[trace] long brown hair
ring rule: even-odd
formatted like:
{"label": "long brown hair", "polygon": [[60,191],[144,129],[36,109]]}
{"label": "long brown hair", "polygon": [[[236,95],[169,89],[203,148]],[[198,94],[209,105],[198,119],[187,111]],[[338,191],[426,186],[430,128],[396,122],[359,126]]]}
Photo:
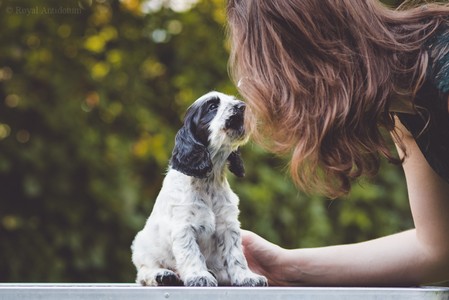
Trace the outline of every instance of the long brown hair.
{"label": "long brown hair", "polygon": [[390,9],[375,0],[228,0],[227,9],[229,36],[231,44],[230,71],[232,77],[250,108],[249,125],[255,139],[274,153],[291,155],[290,168],[293,181],[305,191],[320,192],[330,197],[336,197],[348,193],[353,180],[362,175],[373,175],[378,171],[380,154],[393,162],[399,162],[391,153],[382,133],[383,129],[395,133],[394,119],[389,110],[393,97],[413,97],[425,79],[428,57],[422,46],[449,14],[449,8],[437,5],[428,5],[400,11]]}

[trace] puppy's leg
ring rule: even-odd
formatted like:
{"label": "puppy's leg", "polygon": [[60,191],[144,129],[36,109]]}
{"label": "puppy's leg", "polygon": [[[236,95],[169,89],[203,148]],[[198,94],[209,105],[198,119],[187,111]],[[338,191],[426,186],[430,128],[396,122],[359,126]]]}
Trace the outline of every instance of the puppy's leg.
{"label": "puppy's leg", "polygon": [[234,224],[229,224],[222,230],[220,234],[217,234],[218,241],[218,248],[222,253],[223,265],[227,267],[231,285],[236,286],[266,286],[268,285],[266,277],[253,273],[249,268],[245,257],[244,256],[241,243],[240,229],[237,222]]}
{"label": "puppy's leg", "polygon": [[201,252],[197,240],[197,232],[199,231],[192,226],[188,225],[179,228],[177,231],[173,232],[173,253],[175,257],[177,265],[177,269],[185,286],[217,286],[218,284],[214,276],[208,271],[204,257]]}
{"label": "puppy's leg", "polygon": [[137,269],[137,275],[136,282],[144,286],[175,286],[182,285],[182,282],[179,277],[176,273],[166,268],[156,261],[151,253],[146,249],[141,248],[137,249],[133,246],[133,262]]}
{"label": "puppy's leg", "polygon": [[[132,260],[137,270],[137,275],[136,282],[144,286],[177,285],[183,285],[177,274],[166,268],[173,268],[170,266],[174,266],[174,262],[167,264],[168,261],[171,261],[168,251],[155,246],[152,241],[158,239],[153,235],[155,231],[148,227],[145,227],[145,229],[139,232],[136,236],[131,247],[132,251]],[[161,253],[165,254],[165,259],[161,254]],[[165,263],[161,263],[161,258]]]}

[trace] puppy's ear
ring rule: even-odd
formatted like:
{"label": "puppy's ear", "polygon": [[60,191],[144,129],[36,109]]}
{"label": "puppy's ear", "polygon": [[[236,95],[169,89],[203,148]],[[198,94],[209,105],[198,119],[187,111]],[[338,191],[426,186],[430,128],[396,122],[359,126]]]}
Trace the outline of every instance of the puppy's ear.
{"label": "puppy's ear", "polygon": [[238,177],[244,177],[245,175],[245,171],[243,161],[240,154],[240,152],[237,148],[237,150],[231,153],[228,158],[228,167],[230,171]]}
{"label": "puppy's ear", "polygon": [[188,123],[182,127],[178,132],[175,139],[175,145],[170,162],[172,168],[186,175],[204,179],[212,169],[212,162],[206,146],[196,139]]}

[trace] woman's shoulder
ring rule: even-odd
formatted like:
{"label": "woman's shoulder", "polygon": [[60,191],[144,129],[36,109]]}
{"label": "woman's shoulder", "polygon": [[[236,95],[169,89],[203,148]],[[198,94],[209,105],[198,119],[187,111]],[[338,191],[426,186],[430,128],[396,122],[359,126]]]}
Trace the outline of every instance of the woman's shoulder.
{"label": "woman's shoulder", "polygon": [[[397,113],[397,116],[401,122],[413,136],[419,148],[429,164],[435,172],[449,183],[449,127],[447,127],[449,121],[441,125],[441,122],[437,122],[432,119],[426,120],[425,116],[401,113]],[[445,127],[439,127],[441,126],[447,126]]]}
{"label": "woman's shoulder", "polygon": [[[416,142],[427,161],[434,171],[449,182],[449,123],[448,100],[449,92],[444,93],[431,81],[427,80],[418,92],[414,101],[417,110],[417,114],[398,113],[396,114],[402,123],[413,136]],[[444,81],[449,81],[449,72],[444,75]]]}

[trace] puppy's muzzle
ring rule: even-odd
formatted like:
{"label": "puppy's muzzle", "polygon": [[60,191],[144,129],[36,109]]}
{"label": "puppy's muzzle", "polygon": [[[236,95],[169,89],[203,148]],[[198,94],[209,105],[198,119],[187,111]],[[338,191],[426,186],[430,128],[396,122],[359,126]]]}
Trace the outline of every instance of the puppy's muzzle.
{"label": "puppy's muzzle", "polygon": [[238,104],[234,105],[233,110],[233,114],[226,120],[225,125],[226,129],[229,129],[235,132],[236,135],[241,137],[245,134],[244,123],[244,115],[246,106],[243,102]]}

